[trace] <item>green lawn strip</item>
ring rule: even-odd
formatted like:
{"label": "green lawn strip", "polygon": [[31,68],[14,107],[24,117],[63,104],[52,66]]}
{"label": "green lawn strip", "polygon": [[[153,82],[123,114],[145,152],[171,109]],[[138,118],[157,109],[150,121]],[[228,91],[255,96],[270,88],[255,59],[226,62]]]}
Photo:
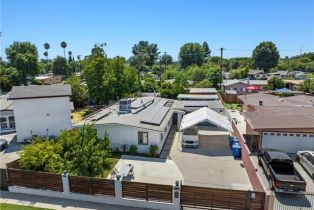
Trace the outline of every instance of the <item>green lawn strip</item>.
{"label": "green lawn strip", "polygon": [[3,210],[50,210],[52,209],[42,208],[29,206],[17,205],[4,203],[0,203],[0,209]]}
{"label": "green lawn strip", "polygon": [[231,103],[225,103],[225,107],[228,109],[235,110],[240,110],[241,108],[241,104]]}
{"label": "green lawn strip", "polygon": [[105,178],[109,175],[112,170],[119,160],[121,156],[121,154],[119,153],[113,152],[111,155],[110,159],[109,157],[110,167],[104,171],[102,177]]}

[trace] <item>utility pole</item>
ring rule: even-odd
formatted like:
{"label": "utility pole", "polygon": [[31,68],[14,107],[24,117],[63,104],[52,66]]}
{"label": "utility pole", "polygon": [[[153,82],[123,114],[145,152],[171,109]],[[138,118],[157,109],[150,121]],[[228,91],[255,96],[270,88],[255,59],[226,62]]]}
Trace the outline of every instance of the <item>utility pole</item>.
{"label": "utility pole", "polygon": [[220,48],[220,85],[219,86],[221,90],[222,85],[223,71],[223,52],[224,48]]}
{"label": "utility pole", "polygon": [[167,66],[167,57],[166,59],[167,52],[164,52],[165,64],[165,70]]}

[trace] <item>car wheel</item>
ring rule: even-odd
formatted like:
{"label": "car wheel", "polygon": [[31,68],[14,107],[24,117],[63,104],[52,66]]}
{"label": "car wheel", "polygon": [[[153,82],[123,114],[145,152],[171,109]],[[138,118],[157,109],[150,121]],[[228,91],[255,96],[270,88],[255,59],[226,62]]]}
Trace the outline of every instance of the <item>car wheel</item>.
{"label": "car wheel", "polygon": [[300,157],[298,156],[297,155],[296,160],[299,164],[300,162]]}
{"label": "car wheel", "polygon": [[258,160],[258,165],[261,166],[262,166],[261,160],[259,158]]}
{"label": "car wheel", "polygon": [[274,189],[271,178],[269,176],[268,178],[269,184],[269,188],[270,190],[274,190]]}

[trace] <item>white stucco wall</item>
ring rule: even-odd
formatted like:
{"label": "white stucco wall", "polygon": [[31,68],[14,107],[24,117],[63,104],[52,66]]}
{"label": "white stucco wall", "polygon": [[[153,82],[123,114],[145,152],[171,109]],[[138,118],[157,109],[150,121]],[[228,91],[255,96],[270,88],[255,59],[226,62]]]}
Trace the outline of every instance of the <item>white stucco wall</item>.
{"label": "white stucco wall", "polygon": [[[114,124],[96,125],[98,138],[103,138],[106,131],[109,134],[111,146],[114,151],[119,147],[121,152],[122,150],[122,146],[126,144],[129,148],[132,145],[136,145],[138,149],[137,153],[148,153],[150,144],[151,145],[157,145],[159,148],[158,154],[160,152],[163,146],[169,132],[170,128],[172,124],[172,119],[171,117],[165,131],[162,132],[154,130],[150,130],[137,127],[126,126],[122,125]],[[138,133],[139,131],[146,132],[148,132],[148,145],[139,145],[138,142]],[[161,133],[163,134],[162,137],[164,138],[161,138]]]}
{"label": "white stucco wall", "polygon": [[54,97],[50,98],[23,99],[13,101],[17,138],[17,142],[23,142],[25,138],[31,137],[31,135],[40,135],[44,136],[48,134],[49,135],[58,135],[60,131],[66,129],[70,129],[72,125],[71,120],[70,106],[70,102],[69,97]]}

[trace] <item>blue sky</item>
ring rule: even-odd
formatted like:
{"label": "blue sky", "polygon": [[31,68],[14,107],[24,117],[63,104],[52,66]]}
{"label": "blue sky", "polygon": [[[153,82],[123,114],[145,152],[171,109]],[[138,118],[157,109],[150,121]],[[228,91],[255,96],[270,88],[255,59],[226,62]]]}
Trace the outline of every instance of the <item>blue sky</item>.
{"label": "blue sky", "polygon": [[49,57],[64,55],[59,43],[64,40],[68,43],[68,50],[72,51],[74,55],[88,55],[94,43],[107,42],[106,51],[110,57],[119,55],[127,57],[131,55],[131,47],[140,40],[146,40],[157,44],[161,52],[166,51],[176,59],[181,45],[187,42],[200,42],[207,41],[215,56],[219,54],[217,50],[221,47],[226,48],[225,57],[251,56],[251,51],[260,41],[273,41],[277,46],[282,57],[298,54],[301,47],[305,51],[314,50],[314,0],[265,0],[261,1],[243,0],[110,0],[1,0],[1,53],[4,58],[5,49],[15,40],[20,41],[31,41],[37,45],[41,58],[44,51],[43,44],[47,41],[51,46]]}

